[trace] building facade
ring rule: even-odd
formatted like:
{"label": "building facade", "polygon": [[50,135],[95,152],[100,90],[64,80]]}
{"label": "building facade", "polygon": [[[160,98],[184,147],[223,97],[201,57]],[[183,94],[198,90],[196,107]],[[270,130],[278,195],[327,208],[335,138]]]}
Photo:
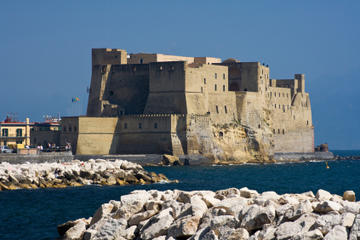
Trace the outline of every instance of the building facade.
{"label": "building facade", "polygon": [[32,126],[30,122],[29,118],[26,118],[25,122],[21,122],[17,121],[14,120],[9,117],[7,117],[4,121],[0,122],[0,146],[2,146],[15,147],[17,144],[30,145],[30,130]]}
{"label": "building facade", "polygon": [[62,118],[61,142],[70,141],[76,154],[149,153],[168,153],[176,155],[202,155],[214,160],[243,161],[250,159],[266,159],[276,152],[312,152],[314,148],[313,143],[314,137],[309,94],[305,92],[305,79],[303,74],[295,74],[293,79],[270,79],[270,67],[256,62],[240,62],[235,59],[222,60],[218,58],[206,57],[187,57],[158,54],[141,53],[128,55],[124,49],[92,49],[92,74],[88,105],[87,116]]}

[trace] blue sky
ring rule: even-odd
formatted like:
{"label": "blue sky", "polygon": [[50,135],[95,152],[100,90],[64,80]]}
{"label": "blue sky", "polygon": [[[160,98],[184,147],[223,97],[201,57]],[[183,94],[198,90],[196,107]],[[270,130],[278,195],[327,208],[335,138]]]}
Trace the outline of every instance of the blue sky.
{"label": "blue sky", "polygon": [[[16,113],[21,121],[28,115],[32,120],[42,120],[42,115],[64,115],[85,114],[87,99],[86,87],[90,85],[91,69],[91,48],[109,47],[125,49],[129,52],[157,52],[188,56],[211,56],[225,58],[233,57],[243,61],[259,61],[269,64],[272,78],[290,78],[295,73],[306,73],[306,89],[311,95],[316,144],[327,142],[332,149],[360,149],[360,94],[360,63],[359,59],[360,49],[360,1],[333,1],[329,0],[307,1],[177,1],[12,1],[2,0],[0,4],[0,71],[1,95],[0,120],[4,119],[7,113]],[[74,104],[70,101],[74,97],[80,97],[80,102]]]}

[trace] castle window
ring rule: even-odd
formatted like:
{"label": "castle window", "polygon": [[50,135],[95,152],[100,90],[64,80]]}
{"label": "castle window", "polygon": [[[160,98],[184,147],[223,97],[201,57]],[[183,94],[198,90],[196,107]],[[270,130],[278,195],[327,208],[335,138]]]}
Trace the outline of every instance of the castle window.
{"label": "castle window", "polygon": [[223,75],[223,79],[225,80],[226,79],[225,72]]}
{"label": "castle window", "polygon": [[261,127],[261,125],[259,123],[258,126],[259,130]]}
{"label": "castle window", "polygon": [[217,73],[215,73],[215,79],[217,79]]}
{"label": "castle window", "polygon": [[204,84],[206,84],[206,78],[204,78]]}
{"label": "castle window", "polygon": [[140,58],[140,64],[143,64],[143,60],[144,59]]}
{"label": "castle window", "polygon": [[275,108],[277,107],[276,103],[275,106],[274,104]]}
{"label": "castle window", "polygon": [[278,129],[278,134],[280,134],[280,129]]}
{"label": "castle window", "polygon": [[228,107],[224,106],[224,110],[227,115],[227,108]]}
{"label": "castle window", "polygon": [[138,126],[139,129],[142,129],[142,123],[139,123]]}
{"label": "castle window", "polygon": [[217,87],[216,83],[214,87],[215,91],[217,91]]}
{"label": "castle window", "polygon": [[223,85],[223,90],[225,93],[225,85]]}
{"label": "castle window", "polygon": [[157,129],[158,127],[158,123],[154,123],[154,128]]}
{"label": "castle window", "polygon": [[127,129],[128,127],[127,123],[124,123],[124,129]]}
{"label": "castle window", "polygon": [[283,128],[282,132],[284,136],[285,133],[285,130]]}
{"label": "castle window", "polygon": [[219,137],[222,138],[223,136],[223,132],[219,132]]}
{"label": "castle window", "polygon": [[276,132],[275,128],[274,130],[273,128],[273,134],[277,133]]}
{"label": "castle window", "polygon": [[309,125],[309,121],[307,119],[307,125]]}
{"label": "castle window", "polygon": [[219,113],[218,106],[216,104],[216,109],[217,115]]}

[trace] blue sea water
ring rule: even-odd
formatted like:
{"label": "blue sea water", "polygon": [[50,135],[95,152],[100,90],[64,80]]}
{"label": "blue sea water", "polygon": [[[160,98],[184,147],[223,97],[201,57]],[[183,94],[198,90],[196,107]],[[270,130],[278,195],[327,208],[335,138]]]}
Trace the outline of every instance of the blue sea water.
{"label": "blue sea water", "polygon": [[[354,190],[360,197],[360,160],[355,160],[329,161],[330,169],[326,169],[324,162],[314,162],[283,164],[250,165],[232,166],[214,166],[200,167],[196,166],[176,167],[147,167],[146,170],[164,174],[171,179],[177,179],[181,182],[177,184],[164,184],[121,186],[110,186],[104,187],[94,186],[60,189],[48,189],[26,190],[6,191],[0,192],[0,239],[54,239],[58,237],[56,226],[69,220],[92,216],[100,205],[113,199],[118,201],[121,195],[127,194],[136,189],[152,189],[165,190],[170,189],[193,190],[216,190],[234,187],[238,188],[245,187],[259,191],[275,191],[280,194],[287,193],[299,193],[312,190],[315,194],[319,188],[341,195],[346,190]],[[334,151],[335,154],[341,156],[360,155],[360,151]]]}

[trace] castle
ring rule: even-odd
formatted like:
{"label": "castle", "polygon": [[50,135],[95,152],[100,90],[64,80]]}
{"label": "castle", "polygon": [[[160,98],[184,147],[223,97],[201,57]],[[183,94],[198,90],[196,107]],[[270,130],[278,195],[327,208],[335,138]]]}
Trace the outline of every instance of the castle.
{"label": "castle", "polygon": [[303,74],[295,74],[293,79],[271,79],[269,66],[256,62],[240,62],[235,59],[222,60],[218,58],[208,57],[188,57],[143,53],[129,54],[123,49],[92,49],[92,73],[87,112],[87,116],[71,117],[63,117],[61,139],[62,143],[71,142],[77,154],[149,154],[200,155],[215,161],[243,162],[252,161],[267,161],[275,153],[301,153],[314,151],[314,135],[309,94],[305,92],[305,78]]}

